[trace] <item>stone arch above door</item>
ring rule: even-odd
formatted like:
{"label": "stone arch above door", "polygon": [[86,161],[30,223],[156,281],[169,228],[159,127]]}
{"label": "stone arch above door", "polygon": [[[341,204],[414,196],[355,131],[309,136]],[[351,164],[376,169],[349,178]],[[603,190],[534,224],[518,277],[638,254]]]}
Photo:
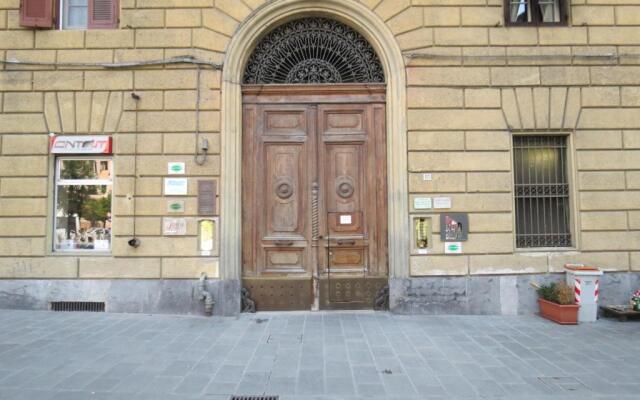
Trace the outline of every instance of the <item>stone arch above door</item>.
{"label": "stone arch above door", "polygon": [[253,49],[264,34],[287,21],[311,15],[320,15],[337,20],[354,28],[370,43],[380,59],[384,72],[387,88],[388,207],[389,267],[390,278],[407,277],[409,273],[408,202],[407,173],[406,96],[406,77],[403,57],[392,33],[379,17],[363,5],[353,1],[335,0],[325,0],[321,2],[310,0],[284,0],[265,4],[248,17],[236,32],[228,46],[222,80],[222,164],[221,179],[222,183],[221,200],[221,279],[239,280],[241,272],[242,208],[239,200],[241,195],[242,159],[242,99],[241,86],[246,63]]}

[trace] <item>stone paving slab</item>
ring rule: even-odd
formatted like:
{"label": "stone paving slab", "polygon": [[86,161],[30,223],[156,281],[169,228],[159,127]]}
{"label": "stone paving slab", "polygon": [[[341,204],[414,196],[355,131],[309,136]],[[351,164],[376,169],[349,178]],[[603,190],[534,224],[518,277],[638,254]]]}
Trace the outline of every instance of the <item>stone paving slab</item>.
{"label": "stone paving slab", "polygon": [[319,312],[261,313],[233,318],[129,314],[69,313],[0,310],[0,400],[7,400],[148,400],[227,400],[232,395],[276,394],[281,400],[438,399],[592,400],[623,400],[640,399],[640,323],[605,320],[577,326],[561,326],[533,316],[402,316],[381,312]]}

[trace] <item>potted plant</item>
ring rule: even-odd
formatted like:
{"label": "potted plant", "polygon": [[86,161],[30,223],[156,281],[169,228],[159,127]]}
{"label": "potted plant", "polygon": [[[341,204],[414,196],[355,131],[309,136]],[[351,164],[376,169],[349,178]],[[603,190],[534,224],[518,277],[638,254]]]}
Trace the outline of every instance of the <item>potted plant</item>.
{"label": "potted plant", "polygon": [[561,324],[578,324],[578,317],[579,305],[574,303],[575,295],[572,287],[563,282],[559,283],[552,283],[540,285],[532,284],[535,287],[538,294],[538,301],[540,309],[540,316]]}
{"label": "potted plant", "polygon": [[640,289],[638,289],[632,294],[630,302],[631,308],[635,311],[636,311],[640,312]]}

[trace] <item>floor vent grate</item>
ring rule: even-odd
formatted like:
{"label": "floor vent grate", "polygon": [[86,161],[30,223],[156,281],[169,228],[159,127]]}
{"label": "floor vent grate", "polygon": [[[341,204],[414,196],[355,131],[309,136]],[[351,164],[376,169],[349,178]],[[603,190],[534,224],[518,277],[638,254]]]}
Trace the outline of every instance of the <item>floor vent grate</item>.
{"label": "floor vent grate", "polygon": [[232,400],[279,400],[279,396],[267,395],[244,395],[240,396],[238,395],[234,395],[229,399]]}
{"label": "floor vent grate", "polygon": [[105,312],[105,302],[73,301],[58,301],[50,303],[52,311],[65,311],[90,312]]}

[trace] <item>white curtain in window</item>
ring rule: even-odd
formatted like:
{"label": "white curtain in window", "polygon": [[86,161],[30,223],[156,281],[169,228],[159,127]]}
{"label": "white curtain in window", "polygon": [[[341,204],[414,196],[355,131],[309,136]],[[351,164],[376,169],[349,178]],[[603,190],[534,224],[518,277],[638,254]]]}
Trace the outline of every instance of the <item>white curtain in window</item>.
{"label": "white curtain in window", "polygon": [[63,0],[63,14],[64,28],[86,28],[88,23],[88,0]]}
{"label": "white curtain in window", "polygon": [[510,22],[530,22],[529,9],[529,0],[511,0],[510,5],[511,9],[510,10]]}
{"label": "white curtain in window", "polygon": [[539,4],[540,10],[542,17],[542,22],[560,22],[560,15],[559,6],[560,0],[539,0]]}

